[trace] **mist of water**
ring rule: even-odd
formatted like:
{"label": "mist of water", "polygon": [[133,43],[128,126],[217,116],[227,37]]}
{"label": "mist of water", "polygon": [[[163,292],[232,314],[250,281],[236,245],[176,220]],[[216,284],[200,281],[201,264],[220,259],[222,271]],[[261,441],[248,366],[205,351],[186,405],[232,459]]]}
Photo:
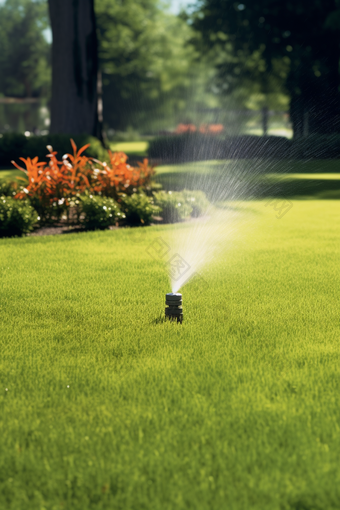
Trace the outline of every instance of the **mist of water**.
{"label": "mist of water", "polygon": [[[205,192],[211,204],[205,214],[199,218],[192,219],[185,224],[181,223],[174,225],[169,238],[169,244],[174,255],[170,262],[170,280],[172,292],[177,292],[194,277],[198,274],[204,279],[205,270],[212,264],[217,254],[221,252],[225,252],[232,247],[235,240],[240,234],[240,225],[244,219],[242,211],[241,201],[260,197],[269,193],[275,194],[275,184],[261,182],[261,176],[269,171],[274,172],[280,160],[264,160],[256,157],[249,160],[232,159],[227,161],[219,160],[218,147],[214,152],[214,145],[211,137],[199,149],[200,153],[196,154],[196,159],[202,159],[194,163],[189,163],[184,170],[185,179],[179,182],[177,173],[170,175],[167,184],[167,189],[193,189]],[[209,158],[213,159],[215,153],[216,160],[207,162],[203,161]],[[248,214],[247,222],[255,221],[253,217],[251,221]]]}

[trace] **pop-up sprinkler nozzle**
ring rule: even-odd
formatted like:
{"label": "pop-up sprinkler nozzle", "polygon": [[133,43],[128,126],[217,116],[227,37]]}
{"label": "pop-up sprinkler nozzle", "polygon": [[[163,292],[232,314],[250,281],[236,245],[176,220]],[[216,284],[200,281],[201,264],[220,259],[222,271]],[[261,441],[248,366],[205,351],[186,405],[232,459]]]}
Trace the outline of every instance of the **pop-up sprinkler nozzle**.
{"label": "pop-up sprinkler nozzle", "polygon": [[182,323],[183,317],[182,298],[182,294],[178,293],[167,293],[166,296],[166,300],[165,317],[172,321],[176,320],[178,322]]}

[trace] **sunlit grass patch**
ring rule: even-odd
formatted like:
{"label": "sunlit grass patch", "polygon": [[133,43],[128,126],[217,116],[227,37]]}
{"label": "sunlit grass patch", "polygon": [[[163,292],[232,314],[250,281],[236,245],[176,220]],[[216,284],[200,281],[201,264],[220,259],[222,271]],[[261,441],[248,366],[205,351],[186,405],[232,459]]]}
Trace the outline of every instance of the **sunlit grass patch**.
{"label": "sunlit grass patch", "polygon": [[133,142],[119,142],[115,143],[115,142],[110,144],[110,147],[112,151],[123,152],[129,155],[129,154],[134,155],[143,155],[147,158],[147,150],[149,145],[149,141],[137,141]]}
{"label": "sunlit grass patch", "polygon": [[9,169],[7,170],[0,170],[0,183],[2,179],[3,180],[8,181],[15,181],[17,176],[23,177],[24,175],[25,174],[21,171],[16,169]]}

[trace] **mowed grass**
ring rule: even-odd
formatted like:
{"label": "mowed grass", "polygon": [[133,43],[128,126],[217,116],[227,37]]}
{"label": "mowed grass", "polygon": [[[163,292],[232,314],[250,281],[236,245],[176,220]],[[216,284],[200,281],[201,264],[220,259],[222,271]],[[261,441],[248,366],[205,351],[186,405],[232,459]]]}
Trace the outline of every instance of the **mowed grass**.
{"label": "mowed grass", "polygon": [[[148,247],[159,237],[168,239],[175,227],[182,236],[191,224],[56,236],[1,240],[0,349],[0,509],[137,509],[327,510],[339,508],[340,494],[340,343],[339,200],[292,200],[293,206],[280,221],[272,205],[258,200],[242,204],[236,237],[202,274],[182,289],[185,315],[182,325],[162,321],[165,293],[170,291],[164,261],[150,258]],[[224,212],[227,223],[228,207]]]}
{"label": "mowed grass", "polygon": [[123,152],[130,156],[147,157],[147,151],[149,146],[149,142],[144,140],[145,141],[125,142],[119,142],[111,143],[110,146],[112,151]]}
{"label": "mowed grass", "polygon": [[0,170],[0,184],[2,180],[3,181],[16,181],[16,177],[23,177],[24,175],[25,174],[21,171],[16,169],[10,169],[6,170]]}

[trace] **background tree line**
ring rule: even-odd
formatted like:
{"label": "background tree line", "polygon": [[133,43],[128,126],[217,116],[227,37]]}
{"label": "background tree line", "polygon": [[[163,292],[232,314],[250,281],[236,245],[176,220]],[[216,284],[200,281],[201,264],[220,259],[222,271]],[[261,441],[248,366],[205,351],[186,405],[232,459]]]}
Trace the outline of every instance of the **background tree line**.
{"label": "background tree line", "polygon": [[230,0],[202,0],[200,7],[192,16],[192,23],[203,35],[205,46],[219,48],[222,57],[218,65],[220,79],[227,89],[238,88],[241,82],[247,86],[247,80],[254,79],[254,84],[262,94],[266,105],[270,104],[270,97],[273,91],[281,89],[286,91],[290,102],[290,111],[295,136],[301,136],[305,120],[308,115],[309,133],[326,134],[336,132],[340,130],[339,71],[340,47],[340,4],[339,0],[259,0],[255,2],[248,0],[237,2]]}
{"label": "background tree line", "polygon": [[[171,13],[157,0],[128,0],[114,2],[110,0],[95,0],[95,20],[91,20],[92,1],[38,0],[6,0],[0,7],[0,96],[22,98],[37,98],[52,109],[52,131],[55,117],[64,132],[76,133],[86,125],[91,134],[97,134],[96,128],[92,128],[96,97],[92,98],[93,104],[86,120],[87,107],[84,102],[89,90],[96,87],[99,70],[102,79],[105,127],[123,131],[135,129],[145,132],[164,127],[164,118],[170,127],[176,121],[179,113],[183,119],[200,106],[218,106],[218,100],[212,86],[215,70],[206,57],[202,56],[194,43],[194,31],[184,19]],[[51,21],[55,49],[51,53],[51,43],[45,35]],[[11,105],[10,110],[14,116],[26,107],[22,105]],[[35,111],[31,107],[24,110],[32,117]],[[96,37],[88,38],[95,25]],[[38,120],[30,118],[30,124],[37,124]],[[80,91],[84,85],[87,91]],[[89,52],[89,46],[95,51]]]}
{"label": "background tree line", "polygon": [[[302,0],[283,2],[275,0],[241,3],[230,0],[202,0],[190,14],[173,15],[157,0],[73,0],[6,0],[0,7],[0,95],[8,97],[35,98],[51,107],[52,117],[51,130],[76,133],[82,130],[98,136],[98,83],[102,82],[104,127],[122,131],[134,128],[146,132],[174,125],[179,118],[193,122],[203,108],[290,109],[295,136],[301,135],[307,114],[311,133],[330,133],[339,131],[339,43],[340,11],[339,0]],[[54,42],[53,52],[45,33],[51,22]]]}

